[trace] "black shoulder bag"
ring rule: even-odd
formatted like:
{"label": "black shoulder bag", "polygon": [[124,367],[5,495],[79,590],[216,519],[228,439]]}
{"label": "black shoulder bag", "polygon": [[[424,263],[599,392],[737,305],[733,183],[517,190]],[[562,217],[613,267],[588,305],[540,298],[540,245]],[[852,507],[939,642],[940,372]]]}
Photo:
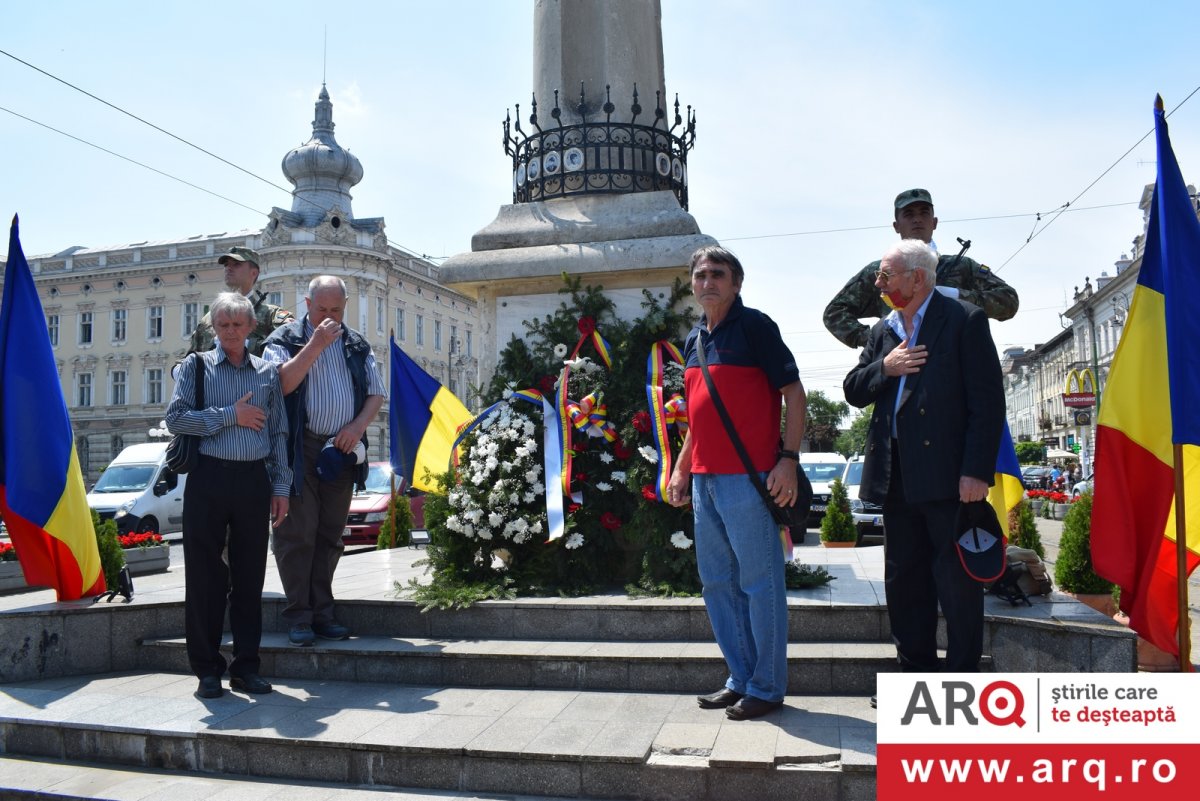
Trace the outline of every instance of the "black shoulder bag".
{"label": "black shoulder bag", "polygon": [[[196,435],[174,435],[167,447],[166,454],[166,467],[177,474],[184,474],[195,468],[199,456],[200,436]],[[195,364],[195,396],[194,409],[198,411],[203,409],[204,403],[204,366],[200,353],[192,353]]]}
{"label": "black shoulder bag", "polygon": [[804,528],[806,523],[813,497],[813,491],[810,481],[798,462],[796,466],[797,474],[797,487],[795,504],[791,507],[778,505],[770,494],[737,433],[732,420],[717,390],[708,369],[705,351],[704,333],[700,331],[697,337],[697,355],[701,370],[713,403],[722,421],[726,431],[746,470],[751,481],[767,505],[775,522],[781,526]]}

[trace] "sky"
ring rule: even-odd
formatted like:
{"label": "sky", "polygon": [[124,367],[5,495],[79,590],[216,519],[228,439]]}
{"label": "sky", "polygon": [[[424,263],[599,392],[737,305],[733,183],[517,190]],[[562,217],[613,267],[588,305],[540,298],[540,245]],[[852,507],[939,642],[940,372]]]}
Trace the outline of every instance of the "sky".
{"label": "sky", "polygon": [[[1059,319],[1076,287],[1112,268],[1141,230],[1140,195],[1154,175],[1153,99],[1162,93],[1184,179],[1200,185],[1200,92],[1200,61],[1196,48],[1200,3],[1170,0],[1137,6],[1109,0],[999,3],[764,0],[662,0],[666,88],[697,111],[697,140],[688,160],[690,211],[703,231],[738,253],[747,270],[742,297],[777,321],[799,364],[804,385],[841,400],[841,380],[858,357],[823,329],[822,309],[849,277],[893,245],[892,200],[901,190],[922,186],[932,193],[940,222],[935,238],[942,252],[957,253],[956,237],[972,240],[969,255],[994,269],[1021,294],[1020,312],[991,330],[998,347],[1043,343],[1061,330]],[[0,49],[226,159],[239,171],[0,53],[0,140],[7,150],[0,182],[0,214],[19,213],[26,255],[49,255],[75,245],[102,247],[262,227],[272,206],[291,208],[281,157],[312,134],[313,105],[324,78],[332,97],[338,142],[360,157],[366,177],[353,191],[355,217],[385,217],[390,241],[436,260],[470,250],[470,238],[511,201],[511,163],[501,147],[501,121],[517,102],[525,116],[533,86],[533,0],[398,0],[337,5],[305,1],[184,3],[47,1],[7,9]],[[196,189],[12,115],[12,111],[213,192]]]}

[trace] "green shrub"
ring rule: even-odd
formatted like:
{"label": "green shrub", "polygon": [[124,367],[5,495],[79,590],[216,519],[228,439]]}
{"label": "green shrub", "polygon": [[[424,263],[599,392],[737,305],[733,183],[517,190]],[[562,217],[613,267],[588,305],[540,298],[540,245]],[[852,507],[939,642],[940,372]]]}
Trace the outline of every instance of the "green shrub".
{"label": "green shrub", "polygon": [[[382,524],[377,540],[376,550],[383,550],[410,545],[411,539],[411,531],[413,520],[409,498],[401,493],[394,496],[391,502],[391,510]],[[394,529],[396,533],[393,538],[393,519],[395,522]]]}
{"label": "green shrub", "polygon": [[118,587],[118,577],[121,570],[126,564],[124,555],[119,542],[116,523],[112,520],[101,521],[99,515],[95,510],[91,510],[91,516],[103,572],[108,589],[112,590]]}
{"label": "green shrub", "polygon": [[1040,538],[1032,508],[1028,500],[1023,500],[1010,512],[1010,530],[1011,536],[1009,544],[1035,551],[1041,558],[1045,559],[1045,550]]}
{"label": "green shrub", "polygon": [[1090,547],[1090,520],[1092,508],[1092,494],[1086,491],[1071,507],[1064,519],[1058,557],[1055,567],[1055,582],[1061,590],[1078,594],[1104,594],[1113,592],[1113,584],[1094,573]]}
{"label": "green shrub", "polygon": [[847,492],[840,478],[834,480],[831,484],[831,497],[820,526],[820,540],[826,542],[852,542],[857,541],[857,530],[850,510]]}
{"label": "green shrub", "polygon": [[822,566],[814,566],[794,561],[785,562],[785,585],[788,590],[801,589],[808,589],[822,586],[836,579]]}

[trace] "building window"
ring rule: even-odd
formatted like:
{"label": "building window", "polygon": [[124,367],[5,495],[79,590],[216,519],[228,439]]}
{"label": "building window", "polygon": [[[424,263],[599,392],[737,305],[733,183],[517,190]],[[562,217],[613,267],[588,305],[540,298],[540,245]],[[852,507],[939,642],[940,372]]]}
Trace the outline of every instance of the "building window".
{"label": "building window", "polygon": [[114,343],[120,343],[126,341],[127,319],[127,310],[123,308],[113,309],[112,318],[112,339]]}
{"label": "building window", "polygon": [[84,345],[88,345],[92,344],[93,338],[93,313],[89,311],[79,313],[79,344]]}
{"label": "building window", "polygon": [[282,307],[282,293],[278,291],[268,293],[267,298],[267,302],[272,305],[279,307]]}
{"label": "building window", "polygon": [[127,374],[124,370],[112,371],[111,377],[110,396],[110,405],[117,406],[125,406],[127,395],[126,391],[127,387]]}
{"label": "building window", "polygon": [[383,332],[385,324],[385,310],[384,299],[381,297],[376,297],[376,322],[377,330],[380,334]]}
{"label": "building window", "polygon": [[467,329],[466,336],[466,353],[467,357],[472,357],[473,353],[472,331]]}
{"label": "building window", "polygon": [[405,310],[399,307],[396,311],[396,338],[402,342],[406,340],[405,329]]}
{"label": "building window", "polygon": [[110,452],[114,458],[124,450],[124,443],[123,436],[119,434],[113,434],[110,440]]}
{"label": "building window", "polygon": [[451,325],[450,334],[450,353],[461,352],[461,344],[458,339],[458,330],[456,325]]}
{"label": "building window", "polygon": [[145,402],[149,404],[161,404],[163,401],[163,372],[162,368],[148,368],[146,372],[146,383]]}
{"label": "building window", "polygon": [[199,322],[199,304],[195,302],[183,303],[183,309],[181,331],[181,336],[185,338],[189,338],[195,330]]}
{"label": "building window", "polygon": [[58,314],[51,314],[47,316],[47,325],[50,342],[53,347],[57,347],[59,343],[59,321],[60,319]]}
{"label": "building window", "polygon": [[442,323],[438,320],[434,320],[434,346],[436,351],[441,351],[442,347]]}
{"label": "building window", "polygon": [[90,464],[90,444],[87,436],[76,436],[75,441],[77,456],[84,479],[87,480],[89,476]]}
{"label": "building window", "polygon": [[419,347],[424,345],[424,334],[423,325],[424,319],[423,315],[418,314],[416,317],[416,343]]}
{"label": "building window", "polygon": [[77,407],[92,407],[92,373],[81,373],[77,378]]}
{"label": "building window", "polygon": [[147,338],[150,340],[161,340],[163,333],[163,306],[159,305],[153,305],[148,307],[147,314]]}

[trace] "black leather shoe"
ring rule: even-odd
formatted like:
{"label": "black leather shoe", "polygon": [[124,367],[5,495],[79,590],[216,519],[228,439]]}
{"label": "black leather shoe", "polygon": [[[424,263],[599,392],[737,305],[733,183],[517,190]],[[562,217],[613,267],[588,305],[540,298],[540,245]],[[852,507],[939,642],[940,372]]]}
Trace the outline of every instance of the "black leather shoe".
{"label": "black leather shoe", "polygon": [[782,701],[768,701],[750,696],[745,696],[735,704],[726,709],[726,716],[733,720],[747,720],[761,717],[777,709],[782,705]]}
{"label": "black leather shoe", "polygon": [[232,677],[230,681],[230,689],[253,694],[264,694],[272,692],[272,685],[256,673],[248,673],[244,675]]}
{"label": "black leather shoe", "polygon": [[220,698],[224,693],[220,678],[215,676],[206,676],[200,678],[197,690],[194,694],[197,698],[204,699],[211,699]]}
{"label": "black leather shoe", "polygon": [[327,640],[344,640],[348,638],[351,633],[349,628],[334,621],[327,622],[323,623],[314,621],[312,625],[312,631],[319,638]]}
{"label": "black leather shoe", "polygon": [[870,704],[871,708],[877,708],[877,696],[873,695],[870,699]]}
{"label": "black leather shoe", "polygon": [[699,707],[707,709],[727,708],[735,704],[743,698],[742,694],[727,688],[722,689],[714,693],[697,697]]}

